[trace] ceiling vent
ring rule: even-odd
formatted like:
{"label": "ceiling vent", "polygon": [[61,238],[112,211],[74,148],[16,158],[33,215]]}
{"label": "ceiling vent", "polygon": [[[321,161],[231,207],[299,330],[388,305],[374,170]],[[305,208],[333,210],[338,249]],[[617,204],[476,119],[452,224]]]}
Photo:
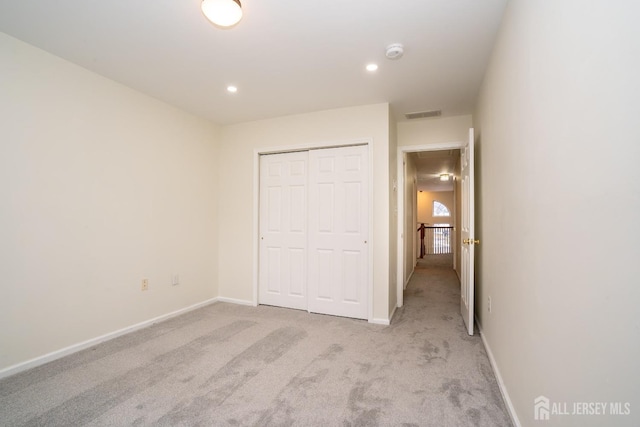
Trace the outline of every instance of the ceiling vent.
{"label": "ceiling vent", "polygon": [[410,113],[406,113],[405,115],[406,119],[410,120],[414,119],[425,118],[433,117],[437,117],[441,116],[441,110],[433,110],[431,111],[416,112]]}

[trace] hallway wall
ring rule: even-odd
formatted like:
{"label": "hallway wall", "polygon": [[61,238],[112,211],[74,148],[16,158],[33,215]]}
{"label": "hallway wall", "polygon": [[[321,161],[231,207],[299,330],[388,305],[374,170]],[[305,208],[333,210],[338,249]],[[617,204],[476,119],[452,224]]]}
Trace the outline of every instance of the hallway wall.
{"label": "hallway wall", "polygon": [[[640,426],[640,323],[637,313],[640,302],[637,259],[640,236],[640,168],[636,167],[640,154],[640,103],[640,28],[637,24],[640,8],[636,2],[526,1],[514,0],[509,3],[482,89],[474,121],[477,136],[477,237],[482,241],[477,250],[477,315],[518,419],[523,426],[539,425],[533,418],[534,399],[542,394],[554,402],[566,402],[570,410],[574,402],[630,402],[630,415],[552,415],[546,426]],[[492,313],[488,311],[487,298],[492,297]]]}
{"label": "hallway wall", "polygon": [[404,191],[404,271],[404,281],[403,286],[407,284],[407,280],[414,270],[417,257],[417,235],[416,231],[417,227],[417,184],[416,165],[413,157],[404,153],[405,168]]}
{"label": "hallway wall", "polygon": [[[421,191],[417,193],[417,222],[429,225],[440,224],[448,224],[452,226],[454,225],[454,195],[453,191]],[[450,215],[449,217],[441,217],[433,216],[433,204],[435,200],[443,204],[449,209]]]}

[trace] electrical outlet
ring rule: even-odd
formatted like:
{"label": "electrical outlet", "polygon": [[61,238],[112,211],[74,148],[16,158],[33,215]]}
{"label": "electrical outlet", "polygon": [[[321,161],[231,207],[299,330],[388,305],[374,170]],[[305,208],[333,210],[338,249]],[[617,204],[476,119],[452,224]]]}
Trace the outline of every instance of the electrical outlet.
{"label": "electrical outlet", "polygon": [[149,286],[149,282],[148,279],[144,279],[142,280],[141,289],[143,291],[147,291]]}
{"label": "electrical outlet", "polygon": [[175,286],[179,285],[179,275],[177,274],[173,274],[172,277],[172,285]]}
{"label": "electrical outlet", "polygon": [[492,309],[492,301],[490,295],[488,298],[488,312],[491,313]]}

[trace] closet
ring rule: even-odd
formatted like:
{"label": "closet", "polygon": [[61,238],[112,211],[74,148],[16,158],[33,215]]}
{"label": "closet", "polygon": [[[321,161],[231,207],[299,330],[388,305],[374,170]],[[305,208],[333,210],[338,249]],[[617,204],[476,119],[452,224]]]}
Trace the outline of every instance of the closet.
{"label": "closet", "polygon": [[310,312],[365,319],[368,317],[369,259],[369,162],[368,145],[316,149],[305,151],[260,155],[259,225],[260,229],[258,295],[260,304],[306,310]]}

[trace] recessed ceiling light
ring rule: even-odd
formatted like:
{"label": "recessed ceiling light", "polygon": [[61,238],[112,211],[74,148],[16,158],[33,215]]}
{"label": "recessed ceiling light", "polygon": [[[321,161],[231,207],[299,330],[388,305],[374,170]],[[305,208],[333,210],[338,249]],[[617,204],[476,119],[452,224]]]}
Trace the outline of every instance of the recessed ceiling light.
{"label": "recessed ceiling light", "polygon": [[238,90],[239,89],[235,86],[234,86],[231,85],[227,87],[227,91],[231,93],[236,93]]}
{"label": "recessed ceiling light", "polygon": [[374,63],[371,63],[366,66],[366,70],[370,72],[374,72],[378,69],[378,65]]}

